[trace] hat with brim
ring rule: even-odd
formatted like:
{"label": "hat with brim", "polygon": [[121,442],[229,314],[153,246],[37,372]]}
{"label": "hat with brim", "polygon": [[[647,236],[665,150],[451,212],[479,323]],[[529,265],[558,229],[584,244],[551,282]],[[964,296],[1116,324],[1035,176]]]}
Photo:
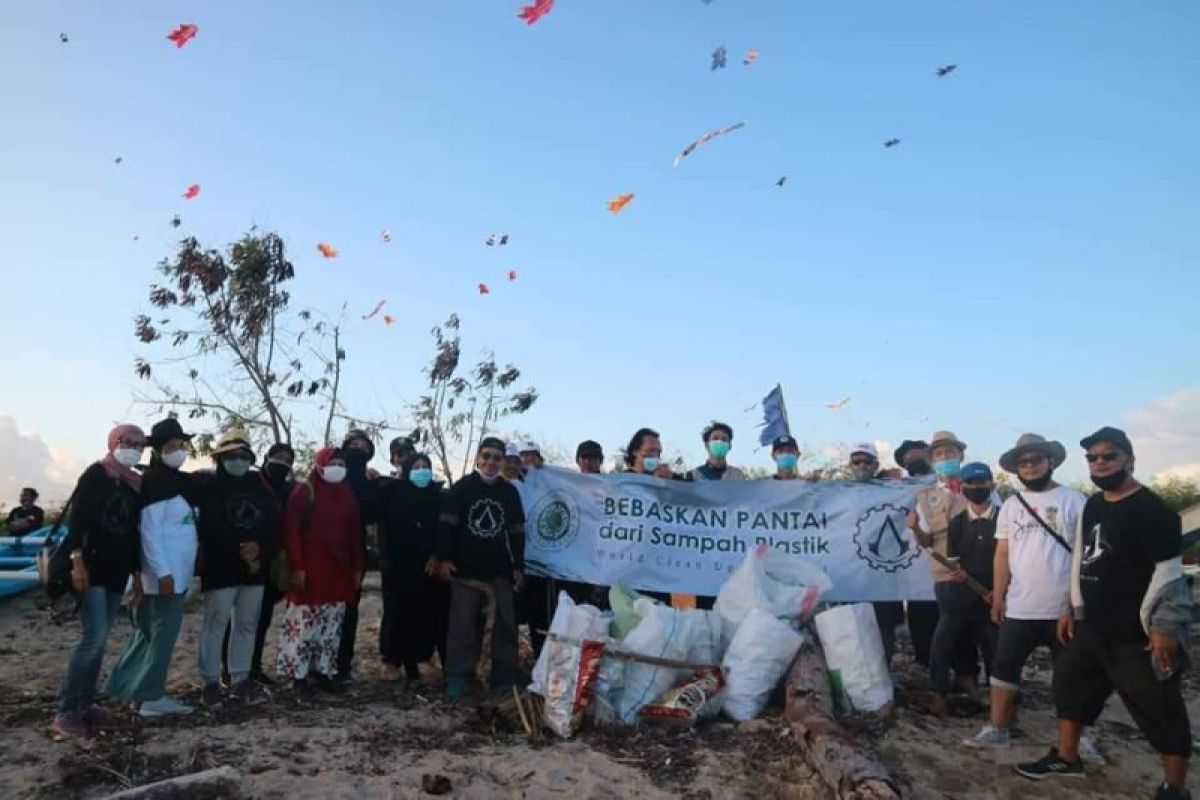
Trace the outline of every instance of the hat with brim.
{"label": "hat with brim", "polygon": [[954,432],[943,430],[934,433],[929,444],[930,451],[942,446],[951,445],[956,447],[963,452],[968,448],[966,443],[958,439]]}
{"label": "hat with brim", "polygon": [[211,453],[214,458],[236,452],[244,452],[253,460],[254,456],[248,434],[244,429],[234,428],[224,432]]}
{"label": "hat with brim", "polygon": [[182,427],[176,418],[171,417],[155,424],[146,440],[150,447],[157,449],[174,439],[190,440],[194,435],[183,431]]}
{"label": "hat with brim", "polygon": [[1021,455],[1028,452],[1036,452],[1041,453],[1047,457],[1051,464],[1051,470],[1055,469],[1065,461],[1066,453],[1064,446],[1058,441],[1049,441],[1037,434],[1027,433],[1020,436],[1015,446],[1003,454],[999,461],[1001,467],[1007,472],[1016,474],[1018,470],[1018,462]]}
{"label": "hat with brim", "polygon": [[928,444],[920,440],[904,440],[898,448],[896,448],[893,454],[893,458],[896,464],[903,465],[906,454],[913,450],[928,449]]}

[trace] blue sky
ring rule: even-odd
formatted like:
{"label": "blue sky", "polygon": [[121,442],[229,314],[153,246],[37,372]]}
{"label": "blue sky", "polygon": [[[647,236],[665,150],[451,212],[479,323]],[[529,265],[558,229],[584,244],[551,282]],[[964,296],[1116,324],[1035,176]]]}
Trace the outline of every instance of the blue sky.
{"label": "blue sky", "polygon": [[[8,382],[0,412],[77,458],[94,458],[112,421],[145,414],[132,406],[133,323],[158,262],[183,232],[220,246],[254,224],[283,234],[297,268],[296,304],[349,309],[347,403],[360,414],[398,413],[420,394],[431,325],[458,311],[468,354],[487,346],[521,366],[543,398],[519,426],[566,449],[588,436],[615,450],[641,424],[660,428],[669,449],[700,460],[699,428],[715,417],[735,424],[735,462],[767,464],[750,446],[757,400],[782,381],[798,438],[813,445],[874,439],[891,442],[950,426],[991,461],[1024,429],[1075,442],[1082,434],[1195,385],[1200,97],[1199,7],[1187,2],[810,4],[724,0],[565,0],[532,28],[516,18],[519,3],[66,2],[15,5],[0,33],[5,125],[0,126],[0,217],[9,340],[0,361]],[[747,128],[713,141],[673,169],[678,150],[705,131],[744,120]],[[163,37],[182,21],[199,24],[199,36],[180,51]],[[383,297],[398,324],[356,319]],[[627,191],[638,197],[616,218],[604,202]],[[730,67],[711,73],[708,54],[725,44]],[[493,230],[513,236],[504,250],[482,245]],[[326,262],[315,242],[330,241],[343,255]],[[852,402],[836,414],[823,405],[849,394]],[[959,71],[939,81],[933,70],[952,61]],[[203,186],[196,201],[179,198],[189,183]],[[740,64],[751,45],[762,53],[751,68]]]}

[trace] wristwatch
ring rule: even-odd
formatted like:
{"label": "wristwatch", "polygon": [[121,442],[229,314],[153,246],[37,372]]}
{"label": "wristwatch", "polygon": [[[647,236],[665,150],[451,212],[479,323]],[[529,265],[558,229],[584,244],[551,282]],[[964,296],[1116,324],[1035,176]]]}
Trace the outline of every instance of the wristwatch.
{"label": "wristwatch", "polygon": [[72,561],[82,559],[83,555],[83,550],[73,550],[70,554],[70,558]]}

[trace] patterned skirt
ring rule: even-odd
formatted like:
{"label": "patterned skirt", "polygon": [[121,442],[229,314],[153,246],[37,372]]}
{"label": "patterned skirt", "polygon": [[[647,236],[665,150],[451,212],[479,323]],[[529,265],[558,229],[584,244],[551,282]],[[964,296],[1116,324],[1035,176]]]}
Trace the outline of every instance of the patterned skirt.
{"label": "patterned skirt", "polygon": [[346,603],[334,603],[315,605],[298,605],[289,603],[281,626],[276,668],[279,677],[301,680],[313,672],[329,677],[335,676],[337,669],[337,659]]}

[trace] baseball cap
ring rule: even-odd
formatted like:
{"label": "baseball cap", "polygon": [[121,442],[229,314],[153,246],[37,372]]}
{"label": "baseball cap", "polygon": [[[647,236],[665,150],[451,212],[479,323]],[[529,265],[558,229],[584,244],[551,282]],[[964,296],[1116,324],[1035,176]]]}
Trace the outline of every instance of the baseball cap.
{"label": "baseball cap", "polygon": [[522,442],[519,448],[519,453],[533,452],[540,453],[540,448],[533,440],[527,440]]}
{"label": "baseball cap", "polygon": [[962,466],[960,473],[960,478],[962,482],[979,481],[993,481],[993,476],[992,472],[988,466],[981,462],[972,462]]}
{"label": "baseball cap", "polygon": [[516,443],[510,443],[506,445],[504,454],[506,458],[519,458],[520,454],[520,449]]}
{"label": "baseball cap", "polygon": [[576,459],[585,458],[594,458],[603,459],[603,450],[600,444],[593,440],[585,440],[578,445],[576,453]]}
{"label": "baseball cap", "polygon": [[796,440],[791,435],[783,435],[774,439],[772,443],[772,452],[774,452],[785,447],[792,447],[798,450],[799,446]]}
{"label": "baseball cap", "polygon": [[1080,446],[1087,449],[1100,442],[1108,442],[1117,446],[1132,456],[1133,452],[1132,445],[1125,432],[1120,429],[1110,426],[1104,426],[1089,436],[1083,438],[1080,442]]}
{"label": "baseball cap", "polygon": [[876,447],[870,443],[860,443],[853,446],[850,450],[850,455],[852,456],[856,454],[866,454],[871,456],[874,460],[878,461],[878,452]]}

